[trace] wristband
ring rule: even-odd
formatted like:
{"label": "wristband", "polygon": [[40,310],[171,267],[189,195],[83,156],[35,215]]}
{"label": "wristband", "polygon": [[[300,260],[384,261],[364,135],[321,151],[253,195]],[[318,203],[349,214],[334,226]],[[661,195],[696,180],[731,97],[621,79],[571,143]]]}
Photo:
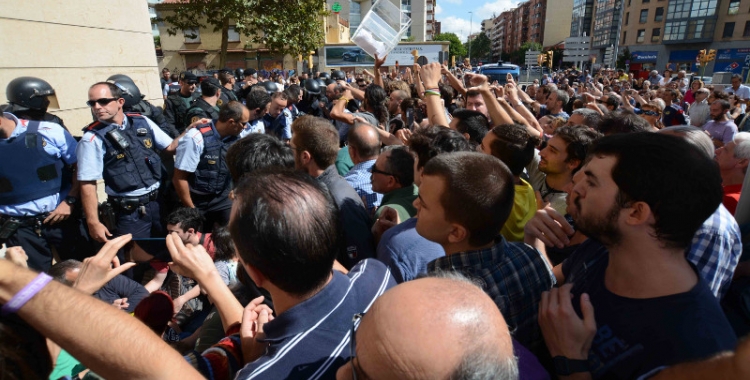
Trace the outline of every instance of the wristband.
{"label": "wristband", "polygon": [[441,90],[438,88],[428,88],[430,89],[425,89],[425,91],[431,91],[438,92]]}
{"label": "wristband", "polygon": [[3,305],[0,314],[5,315],[12,313],[15,313],[52,280],[52,277],[44,273],[39,273],[34,279],[11,298],[7,303]]}
{"label": "wristband", "polygon": [[439,92],[431,90],[426,90],[424,94],[425,96],[430,95],[436,96],[440,97],[441,96]]}
{"label": "wristband", "polygon": [[349,99],[348,99],[344,97],[341,97],[337,100],[345,100],[348,104]]}

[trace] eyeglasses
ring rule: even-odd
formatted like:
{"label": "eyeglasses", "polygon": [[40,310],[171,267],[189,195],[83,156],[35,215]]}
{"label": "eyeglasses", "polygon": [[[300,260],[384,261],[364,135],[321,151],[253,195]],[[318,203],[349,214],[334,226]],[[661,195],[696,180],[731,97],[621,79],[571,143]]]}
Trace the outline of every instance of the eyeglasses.
{"label": "eyeglasses", "polygon": [[350,336],[350,351],[351,357],[350,362],[352,366],[352,376],[353,380],[357,380],[357,369],[364,374],[364,372],[358,364],[355,364],[356,356],[356,343],[355,339],[356,335],[356,330],[362,318],[364,317],[365,313],[358,313],[353,315]]}
{"label": "eyeglasses", "polygon": [[644,115],[651,116],[658,116],[659,114],[658,112],[654,111],[642,111],[643,116]]}
{"label": "eyeglasses", "polygon": [[118,100],[120,98],[99,98],[101,99],[91,100],[87,101],[86,103],[89,107],[93,107],[95,105],[93,104],[98,104],[101,106],[105,106],[114,101]]}
{"label": "eyeglasses", "polygon": [[394,174],[388,172],[382,171],[376,168],[374,164],[373,166],[371,166],[369,171],[373,174],[379,173],[380,174],[391,176],[394,176]]}

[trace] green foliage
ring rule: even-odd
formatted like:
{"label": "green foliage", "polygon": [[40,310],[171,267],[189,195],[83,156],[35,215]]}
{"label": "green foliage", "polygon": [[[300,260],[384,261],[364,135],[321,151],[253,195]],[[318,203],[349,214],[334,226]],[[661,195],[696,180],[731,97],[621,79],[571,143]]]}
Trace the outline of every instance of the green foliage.
{"label": "green foliage", "polygon": [[616,63],[616,68],[619,69],[625,69],[626,65],[625,61],[631,59],[631,52],[630,52],[628,47],[625,47],[618,55]]}
{"label": "green foliage", "polygon": [[471,41],[471,51],[472,57],[480,59],[482,58],[486,58],[489,56],[491,49],[491,42],[484,31],[476,37]]}
{"label": "green foliage", "polygon": [[537,42],[527,42],[529,41],[523,43],[519,49],[511,53],[511,61],[515,64],[522,66],[525,64],[525,55],[527,51],[542,51],[543,46]]}
{"label": "green foliage", "polygon": [[433,41],[446,41],[450,42],[449,53],[451,56],[455,56],[457,62],[462,57],[466,56],[466,50],[459,38],[455,33],[441,33],[434,36]]}
{"label": "green foliage", "polygon": [[295,55],[300,54],[307,55],[309,51],[314,50],[325,42],[325,38],[321,16],[327,15],[324,0],[299,0],[295,2],[282,2],[270,0],[185,0],[174,7],[173,12],[166,15],[160,20],[166,22],[169,26],[167,30],[171,36],[191,28],[213,28],[213,31],[222,33],[220,60],[219,67],[225,67],[229,25],[233,25],[237,32],[251,38],[252,42],[263,44],[274,53]]}

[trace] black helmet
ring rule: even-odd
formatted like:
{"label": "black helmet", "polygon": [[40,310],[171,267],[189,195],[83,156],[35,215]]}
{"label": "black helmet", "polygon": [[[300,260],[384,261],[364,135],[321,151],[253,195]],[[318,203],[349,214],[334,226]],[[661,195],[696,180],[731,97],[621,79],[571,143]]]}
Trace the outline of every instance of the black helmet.
{"label": "black helmet", "polygon": [[235,79],[239,81],[244,80],[244,74],[243,69],[238,68],[237,70],[236,68],[234,75],[235,75]]}
{"label": "black helmet", "polygon": [[346,80],[346,76],[344,72],[340,70],[336,70],[332,72],[331,77],[334,80]]}
{"label": "black helmet", "polygon": [[46,111],[49,108],[59,109],[54,89],[49,83],[41,79],[34,77],[20,77],[11,81],[6,88],[6,97],[11,104],[29,109],[42,110]]}
{"label": "black helmet", "polygon": [[132,78],[129,77],[129,76],[122,74],[115,74],[106,79],[108,80],[106,81],[118,81],[116,82],[122,81],[126,81],[133,82]]}
{"label": "black helmet", "polygon": [[322,79],[317,79],[317,81],[319,85],[321,88],[325,88],[327,85],[326,80]]}
{"label": "black helmet", "polygon": [[331,77],[330,73],[326,72],[321,72],[319,76],[320,79],[324,79],[329,78]]}
{"label": "black helmet", "polygon": [[269,95],[271,95],[277,92],[279,92],[278,86],[273,82],[269,81],[265,81],[260,84],[265,88]]}
{"label": "black helmet", "polygon": [[140,91],[133,81],[123,79],[119,79],[115,80],[110,79],[109,81],[117,86],[122,92],[125,100],[124,107],[126,108],[130,108],[134,106],[140,102],[142,98]]}
{"label": "black helmet", "polygon": [[318,95],[321,91],[321,87],[317,80],[313,79],[309,79],[305,81],[304,86],[305,90],[310,94]]}
{"label": "black helmet", "polygon": [[325,77],[324,82],[326,86],[330,84],[336,83],[336,81],[330,78],[326,78]]}

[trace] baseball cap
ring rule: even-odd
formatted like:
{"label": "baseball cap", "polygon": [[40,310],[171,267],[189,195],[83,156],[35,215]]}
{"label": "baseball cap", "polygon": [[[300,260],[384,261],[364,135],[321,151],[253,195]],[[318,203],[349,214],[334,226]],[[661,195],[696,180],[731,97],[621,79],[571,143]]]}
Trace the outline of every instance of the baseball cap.
{"label": "baseball cap", "polygon": [[201,91],[205,93],[210,92],[211,87],[219,89],[223,88],[222,87],[220,81],[212,77],[209,77],[204,79],[201,83]]}
{"label": "baseball cap", "polygon": [[190,83],[190,82],[197,83],[198,79],[196,75],[191,72],[189,72],[185,71],[180,74],[180,80],[183,81]]}

